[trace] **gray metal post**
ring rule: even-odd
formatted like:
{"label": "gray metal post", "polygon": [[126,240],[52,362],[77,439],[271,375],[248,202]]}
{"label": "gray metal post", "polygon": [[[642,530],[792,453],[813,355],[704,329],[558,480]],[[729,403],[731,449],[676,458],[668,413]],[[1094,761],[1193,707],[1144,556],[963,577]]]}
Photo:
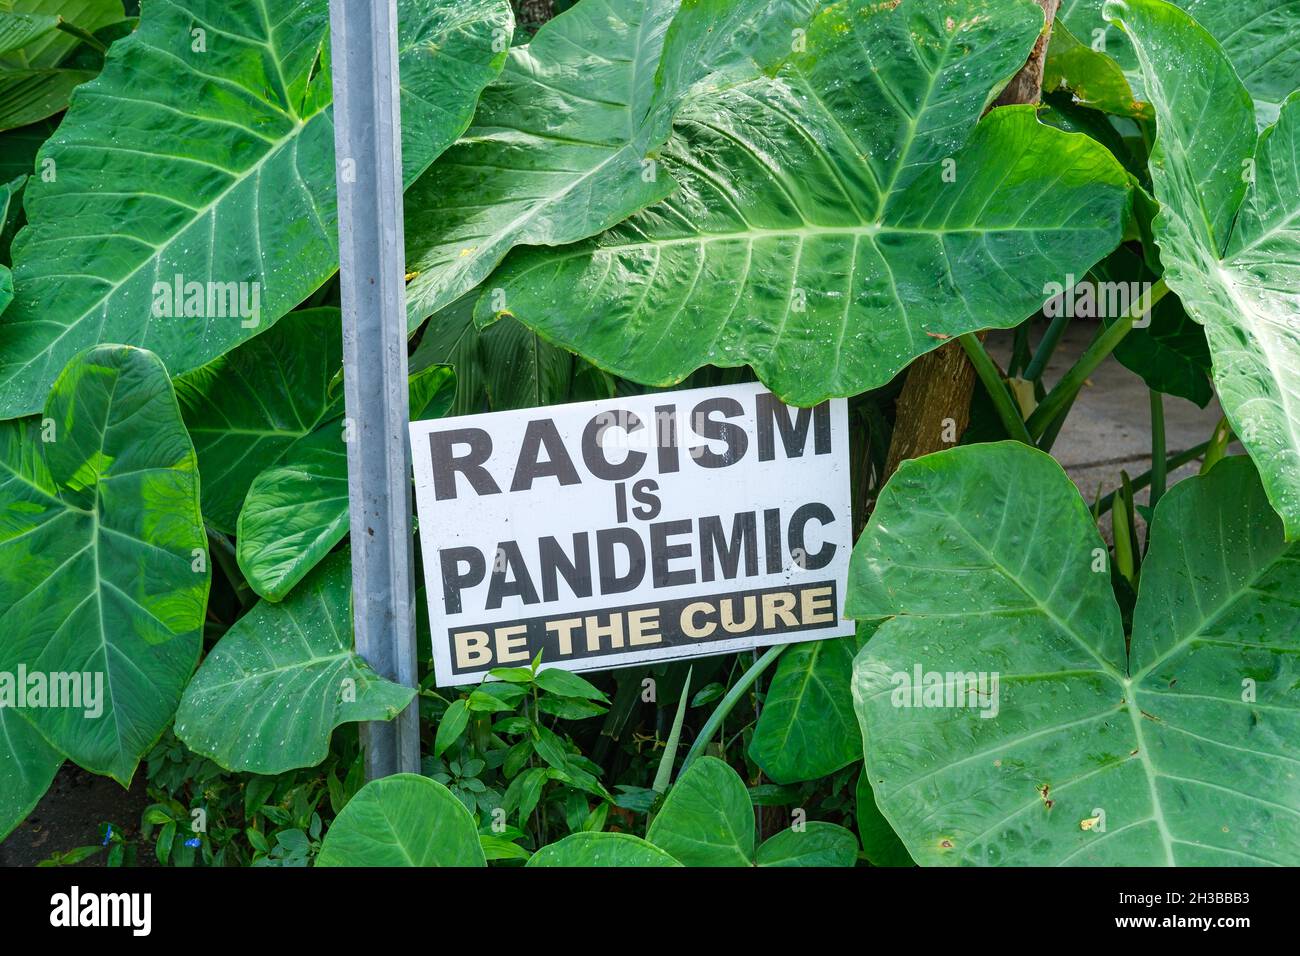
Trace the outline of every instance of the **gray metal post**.
{"label": "gray metal post", "polygon": [[[330,0],[346,412],[350,427],[348,458],[354,628],[357,651],[385,678],[413,687],[417,686],[411,520],[403,222],[396,0]],[[364,724],[361,730],[368,779],[419,770],[418,705],[414,703],[394,721]]]}

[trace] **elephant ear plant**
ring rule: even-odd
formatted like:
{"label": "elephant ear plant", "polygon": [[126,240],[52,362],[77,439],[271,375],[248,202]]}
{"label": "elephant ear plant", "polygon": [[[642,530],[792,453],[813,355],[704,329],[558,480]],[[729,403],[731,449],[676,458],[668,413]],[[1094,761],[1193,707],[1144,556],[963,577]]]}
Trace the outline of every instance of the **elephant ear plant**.
{"label": "elephant ear plant", "polygon": [[1162,208],[1152,225],[1169,285],[1193,317],[1204,325],[1213,357],[1216,388],[1234,430],[1257,463],[1264,485],[1291,538],[1300,533],[1300,342],[1295,329],[1300,310],[1300,164],[1300,100],[1292,95],[1283,103],[1276,123],[1257,135],[1253,101],[1230,62],[1207,32],[1177,8],[1150,0],[1107,4],[1106,13],[1124,28],[1135,48],[1160,129],[1150,157],[1153,191]]}
{"label": "elephant ear plant", "polygon": [[[442,688],[426,662],[418,689],[388,682],[354,651],[335,191],[353,170],[334,153],[328,0],[144,0],[137,21],[114,0],[77,0],[61,25],[45,0],[0,8],[0,705],[0,838],[22,823],[66,760],[129,785],[144,762],[160,863],[417,866],[1294,865],[1300,862],[1300,554],[1300,104],[1300,3],[1288,0],[854,0],[579,0],[526,36],[506,0],[398,0],[412,416],[428,418],[757,380],[792,405],[848,398],[856,530],[845,613],[858,620],[855,636],[580,678],[537,659],[476,687]],[[1087,501],[1049,454],[1090,377],[1112,357],[1150,393],[1151,470]],[[422,772],[365,783],[355,723],[388,719],[414,702],[422,717]],[[1202,445],[1167,449],[1166,401],[1223,409]],[[1057,376],[1058,342],[1086,314],[1061,307],[1082,289],[1103,305],[1082,354]],[[922,427],[908,396],[938,384],[940,451],[897,463]],[[85,685],[79,707],[29,706],[30,674]],[[928,371],[952,356],[971,367],[941,383]],[[1170,474],[1199,458],[1202,472],[1171,486]],[[212,812],[209,830],[183,831],[195,811]],[[1043,67],[1042,102],[1020,93]]]}
{"label": "elephant ear plant", "polygon": [[[318,288],[337,268],[337,230],[327,3],[272,0],[233,4],[220,0],[148,4],[138,30],[112,47],[102,74],[78,89],[66,116],[40,154],[55,176],[30,181],[24,203],[29,224],[16,240],[16,300],[0,328],[0,414],[10,417],[34,412],[59,371],[73,355],[95,341],[116,341],[149,348],[174,375],[201,366],[272,324]],[[512,24],[506,3],[457,4],[448,0],[402,0],[400,56],[403,120],[409,128],[403,153],[404,179],[412,180],[468,126],[479,91],[502,67],[506,53],[493,51],[494,35]],[[214,278],[247,286],[238,316],[198,314],[160,294],[156,283],[203,282]],[[88,233],[97,242],[93,256],[75,238]]]}
{"label": "elephant ear plant", "polygon": [[121,346],[103,346],[77,357],[55,382],[41,418],[6,422],[0,430],[1,494],[6,505],[0,552],[0,601],[5,627],[0,649],[0,670],[6,674],[36,673],[73,676],[83,682],[81,708],[42,706],[1,710],[7,732],[0,747],[8,785],[0,790],[0,823],[22,819],[67,756],[89,769],[128,783],[140,758],[167,726],[198,658],[209,583],[196,458],[164,368],[152,353]]}
{"label": "elephant ear plant", "polygon": [[772,59],[751,79],[697,87],[685,97],[661,161],[680,186],[671,196],[593,240],[567,247],[520,250],[505,261],[479,298],[475,313],[482,323],[507,313],[619,374],[660,385],[674,383],[702,365],[749,365],[777,394],[800,405],[880,387],[917,356],[966,331],[1017,324],[1042,304],[1044,283],[1063,272],[1083,273],[1120,241],[1129,196],[1125,172],[1097,142],[1046,127],[1029,107],[1001,108],[977,123],[996,91],[1025,61],[1043,25],[1042,11],[1027,0],[972,0],[891,4],[846,0],[819,13],[807,28],[806,49]]}
{"label": "elephant ear plant", "polygon": [[1233,457],[1171,489],[1156,509],[1130,636],[1123,632],[1104,544],[1081,497],[1052,458],[1015,442],[961,448],[904,464],[883,494],[854,555],[848,611],[858,617],[887,618],[855,663],[853,693],[866,747],[866,769],[878,804],[918,863],[1170,865],[1295,864],[1300,858],[1300,805],[1294,780],[1300,753],[1300,639],[1296,626],[1300,549],[1287,543],[1249,459]]}
{"label": "elephant ear plant", "polygon": [[[756,847],[753,803],[740,776],[723,761],[705,756],[683,773],[643,838],[620,832],[579,832],[539,850],[527,861],[529,867],[618,867],[853,866],[857,853],[857,840],[851,832],[834,824],[811,822],[778,833]],[[400,775],[368,784],[348,806],[326,838],[318,865],[459,866],[483,865],[483,852],[477,841],[463,839],[466,832],[473,838],[472,821],[445,787],[426,778]]]}
{"label": "elephant ear plant", "polygon": [[[327,0],[147,2],[138,28],[114,40],[98,77],[78,87],[56,133],[43,144],[35,174],[6,185],[0,199],[6,253],[0,275],[0,413],[12,419],[0,424],[0,666],[10,695],[19,674],[86,676],[98,711],[42,706],[0,707],[0,836],[28,813],[65,758],[125,783],[171,722],[200,656],[211,573],[209,540],[225,541],[255,477],[327,428],[337,454],[325,469],[331,478],[342,466],[341,404],[330,385],[339,363],[338,309],[305,310],[271,333],[236,349],[299,304],[338,269]],[[316,608],[314,643],[288,653],[300,673],[353,678],[360,689],[350,705],[340,703],[338,684],[306,681],[308,695],[290,702],[300,745],[260,757],[252,740],[208,742],[227,712],[255,693],[288,690],[288,669],[273,686],[255,675],[260,655],[283,652],[256,641],[291,615],[262,609],[229,635],[231,646],[210,657],[189,705],[214,722],[195,732],[195,745],[236,767],[300,766],[321,760],[332,726],[344,720],[384,718],[402,707],[411,691],[386,687],[352,658],[344,556],[343,571],[307,591],[333,600]],[[513,16],[505,1],[401,0],[402,110],[408,127],[403,170],[411,181],[469,125],[479,93],[504,65]],[[411,385],[427,407],[452,373],[433,367]],[[296,582],[337,542],[338,534],[295,565]],[[18,191],[25,227],[7,244]],[[0,37],[8,36],[11,14],[0,12]],[[226,693],[219,703],[211,697],[214,682]],[[0,89],[14,79],[0,67]]]}

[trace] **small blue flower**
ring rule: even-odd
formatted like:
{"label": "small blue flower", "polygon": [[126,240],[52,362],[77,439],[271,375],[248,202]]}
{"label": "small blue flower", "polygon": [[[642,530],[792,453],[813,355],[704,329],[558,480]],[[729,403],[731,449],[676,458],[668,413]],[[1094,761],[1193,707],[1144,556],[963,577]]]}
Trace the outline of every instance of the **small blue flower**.
{"label": "small blue flower", "polygon": [[184,845],[188,847],[197,848],[201,846],[201,841],[199,837],[195,837],[185,841]]}
{"label": "small blue flower", "polygon": [[106,846],[108,845],[113,835],[113,829],[111,824],[108,824],[106,833],[101,845]]}

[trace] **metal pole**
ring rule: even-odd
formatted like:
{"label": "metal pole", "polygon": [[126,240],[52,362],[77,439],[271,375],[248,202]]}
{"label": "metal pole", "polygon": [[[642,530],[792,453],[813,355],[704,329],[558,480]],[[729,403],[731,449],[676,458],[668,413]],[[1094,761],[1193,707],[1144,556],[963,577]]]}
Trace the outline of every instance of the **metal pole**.
{"label": "metal pole", "polygon": [[[402,191],[396,0],[330,0],[330,10],[346,408],[353,610],[356,649],[381,676],[410,687],[417,686],[413,609],[414,605],[409,451],[407,438],[408,406]],[[393,721],[362,724],[361,733],[368,779],[419,770],[418,706],[415,702]]]}

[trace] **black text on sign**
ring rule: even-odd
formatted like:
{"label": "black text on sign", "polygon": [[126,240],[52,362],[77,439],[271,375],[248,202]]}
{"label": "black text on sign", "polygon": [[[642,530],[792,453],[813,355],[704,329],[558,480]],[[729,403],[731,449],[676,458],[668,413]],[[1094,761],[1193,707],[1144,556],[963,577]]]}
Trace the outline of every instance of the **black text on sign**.
{"label": "black text on sign", "polygon": [[411,423],[420,533],[439,686],[479,681],[494,667],[527,665],[540,651],[544,665],[589,670],[852,634],[853,624],[841,616],[851,542],[846,401],[834,400],[812,409],[788,408],[759,383]]}

